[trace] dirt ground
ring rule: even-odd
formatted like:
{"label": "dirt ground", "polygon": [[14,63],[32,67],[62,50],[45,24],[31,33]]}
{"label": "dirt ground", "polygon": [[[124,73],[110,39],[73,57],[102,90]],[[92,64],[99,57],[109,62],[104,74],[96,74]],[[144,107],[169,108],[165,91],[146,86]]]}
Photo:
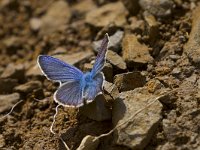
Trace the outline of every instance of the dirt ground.
{"label": "dirt ground", "polygon": [[[53,129],[67,144],[73,150],[78,148],[83,138],[88,135],[97,136],[110,131],[119,121],[118,114],[119,109],[116,104],[120,94],[125,95],[124,102],[128,115],[134,114],[135,104],[142,107],[142,96],[138,96],[139,102],[135,102],[130,97],[135,97],[138,91],[144,94],[146,89],[151,96],[156,96],[163,91],[172,91],[159,101],[159,106],[155,106],[155,109],[146,109],[145,114],[153,114],[150,120],[144,116],[140,117],[148,122],[138,122],[126,130],[121,130],[101,139],[98,144],[88,149],[109,150],[126,150],[130,149],[163,150],[196,150],[200,149],[200,69],[200,2],[196,0],[124,0],[73,0],[0,0],[0,109],[1,117],[7,113],[16,102],[24,100],[17,105],[9,116],[0,119],[0,149],[5,150],[41,150],[66,149],[59,137],[51,133],[49,129],[51,125],[57,104],[53,100],[53,95],[59,85],[48,80],[42,74],[37,65],[37,56],[43,54],[55,56],[85,71],[91,68],[97,53],[98,46],[105,33],[109,34],[111,42],[107,56],[107,62],[103,70],[107,81],[118,88],[118,93],[113,96],[111,92],[104,90],[104,101],[102,106],[105,110],[96,110],[94,106],[89,106],[89,110],[95,110],[90,114],[77,108],[60,107]],[[142,140],[134,144],[136,138],[141,136]],[[100,119],[97,113],[105,113]],[[131,135],[136,130],[137,134]]]}

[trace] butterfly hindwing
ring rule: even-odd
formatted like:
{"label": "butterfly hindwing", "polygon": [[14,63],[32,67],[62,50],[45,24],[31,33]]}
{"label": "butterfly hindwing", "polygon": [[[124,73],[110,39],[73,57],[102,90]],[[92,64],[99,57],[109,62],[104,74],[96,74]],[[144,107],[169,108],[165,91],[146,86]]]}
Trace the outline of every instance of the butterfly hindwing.
{"label": "butterfly hindwing", "polygon": [[101,46],[99,50],[98,51],[97,57],[96,58],[95,63],[91,72],[91,73],[93,77],[99,73],[99,71],[100,73],[102,69],[106,60],[105,56],[106,56],[107,49],[109,40],[108,34],[105,34],[105,35],[101,44]]}
{"label": "butterfly hindwing", "polygon": [[82,90],[80,83],[80,81],[70,81],[72,82],[67,82],[61,85],[55,93],[54,96],[54,100],[60,104],[64,106],[67,106],[78,107],[82,105],[83,105]]}
{"label": "butterfly hindwing", "polygon": [[82,71],[81,71],[75,67],[64,62],[58,59],[51,56],[44,55],[40,55],[38,58],[38,63],[42,71],[46,76],[49,79],[54,81],[63,82],[67,82],[76,80],[80,80],[83,75]]}

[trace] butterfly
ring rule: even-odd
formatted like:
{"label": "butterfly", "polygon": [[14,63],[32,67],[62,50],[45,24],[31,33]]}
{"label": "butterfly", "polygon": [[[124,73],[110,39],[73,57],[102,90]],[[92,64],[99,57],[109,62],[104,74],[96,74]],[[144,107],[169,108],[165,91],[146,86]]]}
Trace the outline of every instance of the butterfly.
{"label": "butterfly", "polygon": [[84,73],[80,70],[77,68],[58,59],[51,56],[45,55],[39,55],[38,58],[38,63],[39,67],[44,75],[50,80],[61,83],[60,84],[60,86],[54,94],[54,100],[60,105],[62,105],[68,107],[78,107],[82,106],[85,102],[88,103],[93,101],[97,95],[102,94],[103,85],[104,77],[103,73],[101,72],[105,63],[106,59],[106,55],[109,39],[108,34],[106,33],[103,39],[99,50],[93,67],[91,71],[89,72]]}

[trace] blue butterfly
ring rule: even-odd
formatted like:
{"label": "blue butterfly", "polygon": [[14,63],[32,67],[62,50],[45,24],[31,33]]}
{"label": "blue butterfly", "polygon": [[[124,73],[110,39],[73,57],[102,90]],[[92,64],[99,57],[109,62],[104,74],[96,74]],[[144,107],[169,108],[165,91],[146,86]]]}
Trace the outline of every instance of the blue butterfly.
{"label": "blue butterfly", "polygon": [[91,71],[89,72],[84,73],[77,68],[51,56],[43,55],[38,56],[38,64],[41,70],[46,77],[50,80],[55,81],[60,83],[60,87],[58,89],[54,94],[54,99],[58,104],[69,107],[78,107],[82,106],[85,102],[90,103],[88,102],[92,102],[97,95],[102,94],[102,92],[104,77],[103,73],[101,72],[103,67],[106,60],[105,58],[107,50],[109,39],[108,34],[105,34],[104,38],[103,38],[101,46],[99,50],[96,58],[95,63]]}

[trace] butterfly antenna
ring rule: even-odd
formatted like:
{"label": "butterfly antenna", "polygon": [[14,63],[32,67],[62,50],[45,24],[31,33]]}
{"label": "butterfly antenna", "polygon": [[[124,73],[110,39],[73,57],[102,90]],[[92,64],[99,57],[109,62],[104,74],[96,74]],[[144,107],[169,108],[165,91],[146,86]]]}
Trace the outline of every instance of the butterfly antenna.
{"label": "butterfly antenna", "polygon": [[51,96],[49,97],[44,98],[46,99],[39,99],[34,97],[33,99],[39,102],[44,101],[50,100]]}
{"label": "butterfly antenna", "polygon": [[62,105],[57,105],[55,111],[56,109],[56,112],[53,117],[53,121],[50,128],[50,132],[55,135],[57,135],[64,145],[67,150],[71,150],[70,149],[66,143],[61,136],[60,136],[53,131],[53,127],[56,120],[56,118],[58,111],[58,107]]}
{"label": "butterfly antenna", "polygon": [[19,101],[13,105],[11,109],[7,114],[0,118],[1,119],[5,118],[6,117],[12,113],[15,107],[23,101],[24,100],[21,100]]}
{"label": "butterfly antenna", "polygon": [[53,130],[53,128],[56,118],[58,111],[58,107],[61,105],[57,105],[55,111],[56,109],[56,112],[53,117],[53,121],[50,128],[51,133],[53,133],[55,135],[56,134]]}

